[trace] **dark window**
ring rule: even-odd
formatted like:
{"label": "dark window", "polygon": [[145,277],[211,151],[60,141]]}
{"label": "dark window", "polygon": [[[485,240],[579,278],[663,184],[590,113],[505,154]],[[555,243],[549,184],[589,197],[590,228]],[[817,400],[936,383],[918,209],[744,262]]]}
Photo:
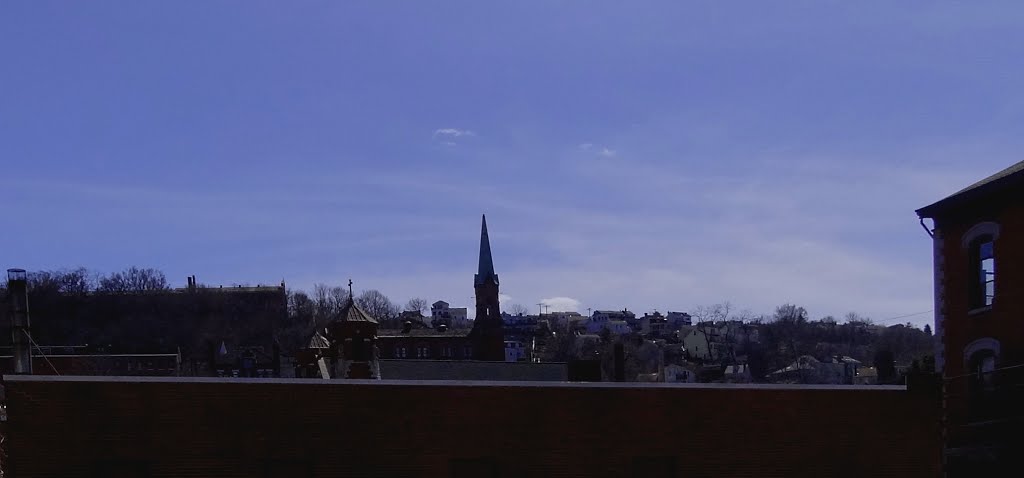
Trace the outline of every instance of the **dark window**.
{"label": "dark window", "polygon": [[491,458],[475,458],[473,459],[452,459],[449,465],[451,478],[476,478],[497,477],[497,468],[495,460]]}
{"label": "dark window", "polygon": [[670,478],[676,476],[676,461],[674,457],[665,457],[634,457],[632,465],[632,472],[631,476],[650,478]]}
{"label": "dark window", "polygon": [[369,361],[371,356],[371,348],[368,340],[360,338],[356,338],[353,343],[353,351],[352,360],[359,361]]}
{"label": "dark window", "polygon": [[972,308],[978,308],[992,305],[994,300],[996,274],[995,270],[994,241],[992,235],[984,235],[972,241],[970,249],[971,255],[970,291]]}
{"label": "dark window", "polygon": [[970,371],[969,384],[969,407],[970,417],[974,420],[984,420],[992,418],[1000,413],[996,402],[997,394],[996,358],[992,350],[982,350],[973,354],[969,362]]}

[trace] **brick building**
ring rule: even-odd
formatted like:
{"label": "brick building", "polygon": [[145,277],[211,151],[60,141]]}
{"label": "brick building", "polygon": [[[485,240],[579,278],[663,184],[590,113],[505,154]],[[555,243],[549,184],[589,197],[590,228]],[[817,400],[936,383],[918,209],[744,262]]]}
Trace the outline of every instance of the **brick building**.
{"label": "brick building", "polygon": [[[476,315],[471,329],[454,329],[445,320],[433,320],[431,326],[407,320],[401,330],[380,330],[377,341],[381,359],[468,360],[505,361],[504,327],[500,311],[498,298],[499,286],[498,278],[494,268],[485,216],[482,222],[478,266],[478,271],[474,278],[474,287],[476,299]],[[448,303],[434,303],[434,308],[447,309]]]}
{"label": "brick building", "polygon": [[[287,299],[285,285],[246,287],[206,287],[198,285],[194,277],[188,277],[188,287],[146,292],[64,294],[38,293],[29,289],[28,298],[31,311],[31,334],[34,342],[44,347],[59,344],[89,344],[92,350],[105,354],[123,355],[174,354],[181,356],[180,374],[194,376],[262,376],[279,373],[280,353],[274,339],[274,331],[283,325],[287,316]],[[0,303],[0,319],[8,324],[8,305]],[[10,334],[0,334],[0,346],[10,344]]]}
{"label": "brick building", "polygon": [[[933,204],[918,210],[917,214],[933,239],[935,299],[936,367],[944,379],[945,455],[947,470],[951,476],[983,476],[993,472],[1024,449],[1019,431],[1024,403],[1024,277],[1024,165],[1022,161]],[[932,219],[933,227],[928,229],[925,219]]]}
{"label": "brick building", "polygon": [[9,414],[3,428],[7,472],[18,477],[339,477],[523,477],[574,476],[715,477],[726,476],[933,477],[939,474],[938,410],[933,400],[900,387],[812,386],[491,382],[339,381],[280,379],[151,378],[4,376]]}

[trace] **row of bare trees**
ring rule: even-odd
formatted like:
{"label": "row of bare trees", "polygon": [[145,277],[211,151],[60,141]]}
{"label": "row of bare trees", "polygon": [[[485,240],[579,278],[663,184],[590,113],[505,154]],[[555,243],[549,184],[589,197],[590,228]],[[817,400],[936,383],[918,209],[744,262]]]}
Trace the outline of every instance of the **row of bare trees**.
{"label": "row of bare trees", "polygon": [[29,292],[36,294],[86,295],[92,293],[134,293],[167,290],[169,286],[165,274],[157,269],[132,267],[108,274],[103,274],[80,267],[81,268],[46,271],[34,271],[27,274]]}

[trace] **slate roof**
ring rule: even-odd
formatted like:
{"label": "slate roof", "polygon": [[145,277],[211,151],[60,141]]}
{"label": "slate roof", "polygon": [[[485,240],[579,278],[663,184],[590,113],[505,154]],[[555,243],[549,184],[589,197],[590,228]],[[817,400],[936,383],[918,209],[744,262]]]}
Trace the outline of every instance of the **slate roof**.
{"label": "slate roof", "polygon": [[312,349],[327,349],[331,348],[329,341],[322,335],[317,332],[316,331],[310,340],[307,348]]}
{"label": "slate roof", "polygon": [[937,202],[917,210],[918,216],[922,218],[932,218],[937,213],[952,206],[995,192],[1007,189],[1024,182],[1024,160],[977,182]]}
{"label": "slate roof", "polygon": [[354,300],[350,298],[347,303],[341,311],[339,315],[339,320],[349,322],[366,322],[375,324],[379,324],[377,320],[362,309]]}
{"label": "slate roof", "polygon": [[480,285],[489,282],[497,283],[497,276],[494,271],[493,261],[490,247],[485,215],[483,215],[482,220],[480,246],[479,255],[478,272],[475,277],[475,285]]}

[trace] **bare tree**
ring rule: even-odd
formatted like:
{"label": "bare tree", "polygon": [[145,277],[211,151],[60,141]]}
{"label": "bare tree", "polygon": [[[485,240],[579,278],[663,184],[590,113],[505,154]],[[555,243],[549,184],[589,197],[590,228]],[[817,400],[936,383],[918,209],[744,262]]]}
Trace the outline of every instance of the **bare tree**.
{"label": "bare tree", "polygon": [[340,311],[348,301],[350,297],[349,291],[343,287],[332,287],[329,292],[331,301],[334,305],[335,309]]}
{"label": "bare tree", "polygon": [[136,267],[132,267],[121,272],[116,272],[100,278],[97,290],[101,292],[114,293],[126,293],[164,290],[168,289],[168,284],[165,276],[163,272],[151,268],[141,269]]}
{"label": "bare tree", "polygon": [[513,304],[509,306],[508,312],[513,315],[525,315],[528,313],[528,309],[526,306],[516,303],[518,304]]}
{"label": "bare tree", "polygon": [[370,289],[362,292],[355,300],[362,309],[378,320],[386,320],[390,319],[398,314],[398,307],[393,304],[388,297],[379,291]]}
{"label": "bare tree", "polygon": [[428,300],[418,297],[409,299],[405,306],[405,310],[408,311],[420,312],[422,314],[428,307]]}
{"label": "bare tree", "polygon": [[695,308],[691,316],[696,319],[698,323],[717,322],[727,320],[730,316],[732,305],[728,300],[724,302],[708,306],[699,306]]}

